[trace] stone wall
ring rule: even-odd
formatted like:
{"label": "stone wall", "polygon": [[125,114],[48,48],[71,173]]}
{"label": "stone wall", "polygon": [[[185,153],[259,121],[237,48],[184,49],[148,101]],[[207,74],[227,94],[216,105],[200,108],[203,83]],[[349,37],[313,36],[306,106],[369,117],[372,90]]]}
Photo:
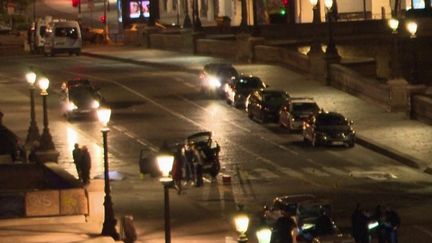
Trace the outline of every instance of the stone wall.
{"label": "stone wall", "polygon": [[411,98],[411,113],[412,117],[421,120],[425,121],[429,123],[432,123],[432,99],[430,96],[418,95],[413,95]]}
{"label": "stone wall", "polygon": [[227,40],[203,39],[200,39],[198,40],[197,41],[197,54],[208,55],[227,58],[230,59],[234,59],[236,58],[237,48],[237,41]]}
{"label": "stone wall", "polygon": [[387,85],[383,84],[379,84],[376,80],[370,79],[364,77],[358,73],[342,65],[338,64],[332,64],[330,67],[331,85],[346,92],[362,98],[365,98],[376,102],[383,105],[388,106],[389,102],[389,90]]}
{"label": "stone wall", "polygon": [[261,45],[257,45],[255,48],[255,62],[270,63],[286,65],[290,66],[302,71],[308,72],[310,65],[309,59],[307,56],[295,51],[285,48],[281,47]]}

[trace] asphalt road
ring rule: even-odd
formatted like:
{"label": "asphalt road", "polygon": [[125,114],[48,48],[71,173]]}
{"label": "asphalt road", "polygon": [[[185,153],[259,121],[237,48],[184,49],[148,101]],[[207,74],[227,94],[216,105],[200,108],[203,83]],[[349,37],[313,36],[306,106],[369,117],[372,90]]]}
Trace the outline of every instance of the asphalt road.
{"label": "asphalt road", "polygon": [[[141,237],[148,240],[160,240],[162,226],[161,187],[151,178],[141,178],[138,171],[137,160],[141,149],[154,150],[165,141],[179,141],[195,131],[211,130],[221,147],[222,173],[232,175],[232,186],[225,186],[220,183],[206,183],[204,188],[188,188],[183,196],[172,195],[173,206],[172,211],[174,234],[178,236],[187,236],[189,227],[195,227],[208,234],[232,236],[230,221],[237,203],[244,204],[247,211],[252,215],[258,215],[263,205],[276,196],[297,193],[310,193],[325,197],[333,201],[335,222],[345,231],[349,232],[350,216],[357,201],[372,211],[377,204],[390,205],[398,211],[402,219],[401,242],[432,242],[431,193],[431,176],[404,166],[388,158],[360,146],[351,149],[322,147],[316,148],[303,144],[301,134],[289,134],[275,124],[262,124],[248,119],[245,112],[228,106],[224,101],[211,99],[199,94],[197,77],[191,74],[166,69],[160,70],[154,68],[92,58],[59,56],[54,58],[39,57],[2,59],[0,69],[3,78],[22,77],[29,65],[33,65],[43,71],[51,81],[51,94],[59,90],[62,81],[75,77],[88,78],[95,82],[113,110],[109,145],[111,156],[111,168],[127,176],[125,180],[113,182],[113,200],[117,212],[133,214]],[[261,65],[241,66],[241,71],[259,76],[274,88],[286,88],[292,96],[312,96],[324,90],[305,90],[300,87],[287,87],[286,79],[296,80],[296,73],[277,67]],[[100,127],[96,121],[86,120],[67,122],[58,113],[58,101],[55,94],[49,97],[51,123],[54,128],[67,127],[97,143],[101,142]],[[337,96],[317,101],[321,103],[342,102]],[[93,170],[92,175],[100,174],[102,167],[98,164]],[[73,173],[72,163],[64,163],[65,168]],[[27,91],[24,84],[20,88],[23,93]],[[59,145],[65,150],[68,145]]]}

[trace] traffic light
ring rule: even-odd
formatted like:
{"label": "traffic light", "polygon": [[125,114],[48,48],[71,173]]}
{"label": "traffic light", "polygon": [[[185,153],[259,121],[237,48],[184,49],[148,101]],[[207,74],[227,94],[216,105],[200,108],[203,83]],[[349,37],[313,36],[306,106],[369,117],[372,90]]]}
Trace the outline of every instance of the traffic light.
{"label": "traffic light", "polygon": [[289,0],[282,0],[282,2],[284,6],[288,6],[288,4]]}
{"label": "traffic light", "polygon": [[72,0],[72,6],[74,7],[78,7],[79,3],[80,5],[80,0]]}
{"label": "traffic light", "polygon": [[103,15],[99,18],[101,23],[105,24],[106,22],[106,16]]}
{"label": "traffic light", "polygon": [[280,11],[280,15],[285,16],[286,14],[286,12],[285,8],[281,8]]}

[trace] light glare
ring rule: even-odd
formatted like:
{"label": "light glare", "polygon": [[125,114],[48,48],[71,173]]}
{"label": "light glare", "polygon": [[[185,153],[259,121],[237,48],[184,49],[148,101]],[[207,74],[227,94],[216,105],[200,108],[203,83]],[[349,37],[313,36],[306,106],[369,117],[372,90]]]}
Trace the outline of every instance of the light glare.
{"label": "light glare", "polygon": [[111,113],[111,109],[105,108],[101,108],[97,110],[97,114],[98,118],[102,125],[107,126],[110,119]]}
{"label": "light glare", "polygon": [[159,155],[157,158],[157,160],[158,166],[161,172],[163,177],[168,177],[169,175],[169,173],[172,169],[173,164],[174,160],[174,156],[170,155]]}
{"label": "light glare", "polygon": [[235,220],[235,226],[237,231],[242,234],[246,232],[248,228],[249,221],[249,217],[246,215],[238,215],[237,217],[236,215],[234,222]]}
{"label": "light glare", "polygon": [[36,81],[36,74],[34,72],[30,72],[26,74],[26,79],[29,84],[33,86]]}
{"label": "light glare", "polygon": [[271,235],[272,233],[270,229],[268,228],[265,228],[258,230],[256,233],[257,238],[259,243],[270,243],[271,239]]}

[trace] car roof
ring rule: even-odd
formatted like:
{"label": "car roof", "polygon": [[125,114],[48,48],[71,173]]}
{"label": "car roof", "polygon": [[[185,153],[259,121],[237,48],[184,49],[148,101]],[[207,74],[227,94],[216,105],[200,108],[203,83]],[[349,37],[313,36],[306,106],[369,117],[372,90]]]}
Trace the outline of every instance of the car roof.
{"label": "car roof", "polygon": [[73,80],[68,80],[66,84],[67,86],[67,88],[69,88],[77,86],[91,86],[91,82],[89,80],[85,79],[71,79]]}
{"label": "car roof", "polygon": [[290,97],[289,100],[290,102],[295,103],[316,103],[316,102],[313,98],[309,97]]}

